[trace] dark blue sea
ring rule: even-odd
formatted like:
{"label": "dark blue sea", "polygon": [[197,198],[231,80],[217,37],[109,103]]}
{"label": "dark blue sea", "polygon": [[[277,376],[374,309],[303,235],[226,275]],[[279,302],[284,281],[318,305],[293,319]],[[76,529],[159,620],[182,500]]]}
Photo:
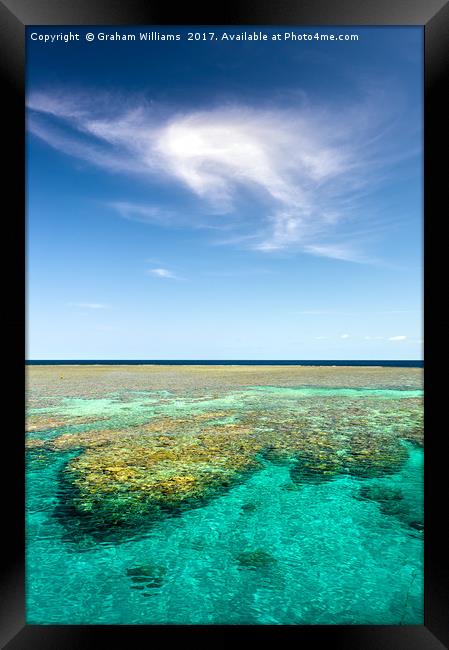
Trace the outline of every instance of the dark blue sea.
{"label": "dark blue sea", "polygon": [[421,368],[425,365],[423,360],[150,360],[128,360],[124,359],[116,360],[99,360],[95,359],[87,360],[65,360],[27,360],[25,365],[206,365],[252,365],[257,366],[274,365],[293,366],[297,365],[302,366],[353,366],[394,367]]}

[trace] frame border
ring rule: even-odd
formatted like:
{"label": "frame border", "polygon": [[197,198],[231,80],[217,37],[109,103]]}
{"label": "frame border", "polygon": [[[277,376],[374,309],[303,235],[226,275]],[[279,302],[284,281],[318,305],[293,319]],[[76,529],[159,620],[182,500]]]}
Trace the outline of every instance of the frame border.
{"label": "frame border", "polygon": [[[349,0],[337,4],[332,0],[284,0],[277,5],[269,1],[233,0],[221,8],[198,8],[187,3],[175,9],[160,1],[129,0],[120,4],[115,0],[42,0],[0,0],[0,70],[3,81],[5,116],[5,174],[4,189],[11,212],[5,213],[4,223],[6,250],[9,255],[6,278],[14,280],[6,283],[8,318],[8,336],[6,345],[8,376],[7,409],[14,413],[12,430],[5,428],[5,457],[12,473],[4,487],[5,500],[3,504],[7,533],[3,538],[7,550],[2,554],[1,587],[5,597],[0,617],[0,643],[9,650],[67,650],[100,646],[110,640],[119,645],[174,641],[190,646],[241,642],[247,644],[259,639],[307,645],[319,642],[347,650],[441,650],[449,647],[449,566],[447,558],[448,536],[444,529],[445,518],[441,511],[444,495],[448,493],[445,478],[447,466],[442,437],[436,424],[438,397],[433,367],[437,358],[432,351],[432,342],[444,341],[442,324],[429,319],[428,304],[438,305],[442,298],[436,283],[443,273],[444,241],[436,232],[438,216],[446,196],[447,178],[437,161],[447,159],[442,136],[447,115],[447,86],[444,82],[449,70],[449,3],[445,0]],[[424,241],[428,251],[433,246],[432,267],[425,261],[426,318],[425,421],[427,440],[425,459],[425,619],[423,626],[118,626],[34,626],[24,624],[24,471],[22,425],[24,379],[21,368],[25,327],[22,297],[25,289],[25,235],[24,132],[25,28],[29,25],[131,25],[299,25],[422,26],[424,30],[425,54],[424,73],[425,108],[424,115],[425,154],[424,159]]]}

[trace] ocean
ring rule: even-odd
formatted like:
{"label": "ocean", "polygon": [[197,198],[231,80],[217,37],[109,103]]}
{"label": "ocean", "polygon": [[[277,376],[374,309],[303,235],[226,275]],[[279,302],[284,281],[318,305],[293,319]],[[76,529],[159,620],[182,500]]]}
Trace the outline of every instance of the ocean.
{"label": "ocean", "polygon": [[247,624],[262,625],[423,624],[423,408],[422,361],[27,361],[26,508],[26,619],[28,624]]}

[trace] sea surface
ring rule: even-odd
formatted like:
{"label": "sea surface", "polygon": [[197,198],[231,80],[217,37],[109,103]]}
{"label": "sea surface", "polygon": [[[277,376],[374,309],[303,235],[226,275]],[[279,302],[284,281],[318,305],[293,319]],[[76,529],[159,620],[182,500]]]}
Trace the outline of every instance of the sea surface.
{"label": "sea surface", "polygon": [[360,624],[423,625],[423,405],[422,368],[416,362],[388,367],[381,362],[361,366],[304,362],[203,364],[132,363],[111,364],[101,361],[86,365],[68,361],[60,365],[50,363],[27,366],[26,503],[26,616],[28,624],[249,624],[304,625]]}

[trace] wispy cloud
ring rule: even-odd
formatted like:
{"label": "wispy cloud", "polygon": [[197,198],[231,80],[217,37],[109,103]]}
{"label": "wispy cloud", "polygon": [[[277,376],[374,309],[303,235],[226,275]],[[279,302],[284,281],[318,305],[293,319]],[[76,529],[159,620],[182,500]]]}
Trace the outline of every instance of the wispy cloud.
{"label": "wispy cloud", "polygon": [[354,244],[350,243],[351,244],[313,244],[304,246],[305,251],[321,257],[326,257],[344,261],[359,262],[361,263],[369,261],[368,257],[359,250],[355,248]]}
{"label": "wispy cloud", "polygon": [[[392,336],[390,337],[366,335],[361,338],[366,341],[379,341],[387,339],[387,340],[395,342],[399,342],[403,341],[408,340],[408,337],[404,335]],[[344,333],[340,335],[339,334],[339,338],[344,340],[355,337],[351,337],[348,333]],[[317,340],[323,340],[330,338],[327,336],[315,336],[314,339]],[[423,343],[423,339],[409,339],[413,342]],[[355,336],[356,340],[359,337]]]}
{"label": "wispy cloud", "polygon": [[[54,148],[113,172],[137,173],[150,180],[158,179],[188,192],[201,206],[190,220],[190,227],[219,227],[224,225],[233,232],[224,242],[268,253],[293,249],[317,256],[356,262],[372,261],[363,251],[364,237],[356,229],[362,197],[373,186],[380,171],[398,152],[386,142],[379,148],[385,124],[392,120],[382,103],[366,102],[339,111],[302,105],[297,110],[228,105],[201,110],[180,111],[157,109],[141,101],[131,107],[130,101],[99,93],[93,102],[87,94],[69,94],[54,91],[29,94],[28,129]],[[110,205],[124,218],[173,226],[182,217],[176,209],[122,201]],[[251,199],[252,211],[244,206],[249,195]]]}
{"label": "wispy cloud", "polygon": [[354,315],[390,315],[411,314],[418,313],[418,310],[372,310],[374,311],[366,310],[351,310],[317,309],[305,309],[294,313],[302,315]]}
{"label": "wispy cloud", "polygon": [[178,279],[178,276],[176,274],[169,270],[164,268],[156,268],[148,270],[148,273],[154,276],[159,278],[172,279]]}
{"label": "wispy cloud", "polygon": [[105,204],[117,211],[121,217],[134,221],[138,221],[144,223],[156,223],[165,225],[169,225],[174,220],[175,216],[173,212],[160,206],[140,205],[129,202],[120,201],[116,201]]}

